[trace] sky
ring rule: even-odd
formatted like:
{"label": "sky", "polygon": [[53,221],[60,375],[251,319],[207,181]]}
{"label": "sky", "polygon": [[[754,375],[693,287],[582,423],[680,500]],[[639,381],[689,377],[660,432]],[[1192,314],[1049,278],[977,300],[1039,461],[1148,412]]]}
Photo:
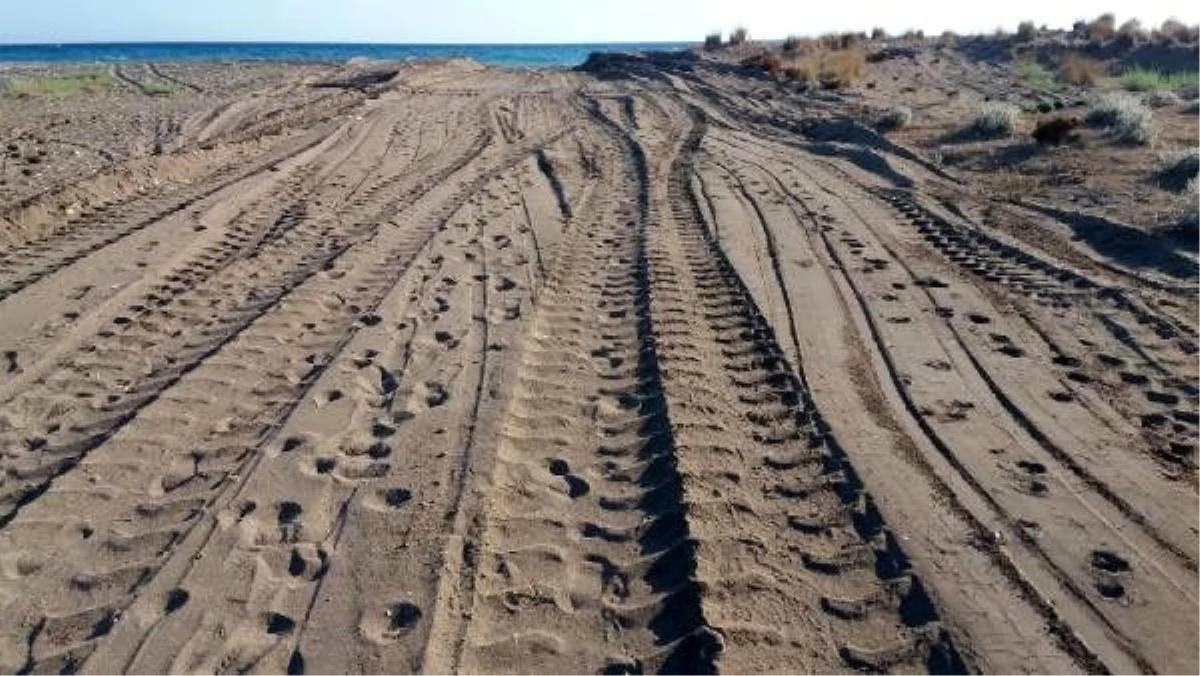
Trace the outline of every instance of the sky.
{"label": "sky", "polygon": [[1135,17],[1152,26],[1173,15],[1190,24],[1200,22],[1200,2],[1173,0],[1151,0],[1099,3],[1094,0],[939,0],[561,0],[0,0],[0,44],[129,41],[286,41],[416,43],[554,43],[623,41],[701,41],[705,34],[745,26],[753,37],[768,39],[879,27],[895,33],[915,27],[933,35],[949,28],[961,33],[1013,29],[1021,20],[1067,28],[1076,20],[1111,10],[1120,21]]}

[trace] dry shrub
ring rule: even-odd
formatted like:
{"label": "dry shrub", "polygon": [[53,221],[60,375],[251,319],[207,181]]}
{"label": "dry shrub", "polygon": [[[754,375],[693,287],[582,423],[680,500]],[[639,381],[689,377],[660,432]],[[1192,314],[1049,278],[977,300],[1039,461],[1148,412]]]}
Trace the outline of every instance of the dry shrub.
{"label": "dry shrub", "polygon": [[910,107],[900,105],[891,108],[881,114],[875,121],[875,127],[884,132],[896,130],[906,127],[911,123],[913,117],[913,113]]}
{"label": "dry shrub", "polygon": [[741,45],[748,41],[749,37],[748,30],[743,27],[737,27],[730,35],[729,43],[732,45]]}
{"label": "dry shrub", "polygon": [[802,39],[798,36],[791,35],[787,37],[784,41],[781,48],[783,53],[791,55],[798,53],[799,51]]}
{"label": "dry shrub", "polygon": [[970,133],[978,138],[989,139],[1011,136],[1020,118],[1020,109],[1013,105],[999,102],[991,102],[983,104],[976,114],[969,128]]}
{"label": "dry shrub", "polygon": [[821,64],[818,79],[821,85],[828,89],[838,89],[849,85],[861,78],[865,67],[865,52],[860,48],[853,48],[833,52],[826,55]]}
{"label": "dry shrub", "polygon": [[1155,42],[1162,43],[1170,43],[1191,44],[1200,41],[1200,27],[1187,25],[1175,18],[1169,18],[1162,23],[1160,27],[1153,31],[1152,37]]}
{"label": "dry shrub", "polygon": [[1032,136],[1039,144],[1058,145],[1078,140],[1078,134],[1072,131],[1082,124],[1083,120],[1077,116],[1057,116],[1041,120],[1037,124]]}
{"label": "dry shrub", "polygon": [[917,44],[923,44],[925,40],[924,30],[912,30],[910,29],[903,34],[902,39],[906,42]]}
{"label": "dry shrub", "polygon": [[1033,21],[1023,21],[1018,24],[1016,35],[1019,42],[1032,42],[1038,35],[1038,31]]}
{"label": "dry shrub", "polygon": [[1195,183],[1200,172],[1200,148],[1190,148],[1182,150],[1165,153],[1159,157],[1155,170],[1155,176],[1161,186],[1166,189],[1178,192]]}
{"label": "dry shrub", "polygon": [[1085,120],[1089,125],[1106,129],[1110,135],[1119,141],[1137,145],[1149,145],[1155,140],[1156,130],[1153,123],[1151,111],[1137,98],[1128,94],[1117,92],[1111,92],[1094,100],[1089,107]]}
{"label": "dry shrub", "polygon": [[1131,48],[1136,46],[1149,40],[1149,34],[1142,26],[1141,22],[1136,19],[1130,19],[1122,24],[1117,31],[1117,42],[1124,48]]}
{"label": "dry shrub", "polygon": [[820,86],[827,89],[839,89],[849,86],[861,78],[865,67],[866,55],[862,47],[842,50],[820,50],[806,54],[794,62],[783,67],[783,74],[789,79],[802,82],[809,86]]}
{"label": "dry shrub", "polygon": [[1115,16],[1109,12],[1098,17],[1089,23],[1086,28],[1086,35],[1089,40],[1100,42],[1106,41],[1112,38],[1116,33],[1116,29]]}
{"label": "dry shrub", "polygon": [[1097,61],[1086,58],[1076,53],[1072,52],[1065,55],[1060,65],[1058,78],[1067,83],[1079,86],[1094,86],[1108,73],[1105,65]]}
{"label": "dry shrub", "polygon": [[938,47],[952,48],[956,46],[959,38],[958,34],[951,30],[947,30],[942,33],[938,39]]}
{"label": "dry shrub", "polygon": [[767,53],[762,53],[746,58],[741,61],[741,65],[766,71],[770,76],[776,76],[784,72],[784,66],[782,61],[779,56]]}
{"label": "dry shrub", "polygon": [[719,49],[722,45],[722,35],[719,33],[715,33],[705,36],[704,49],[711,50]]}
{"label": "dry shrub", "polygon": [[877,27],[872,29],[870,36],[870,39],[874,41],[882,40],[886,40],[888,37],[886,30],[881,27]]}

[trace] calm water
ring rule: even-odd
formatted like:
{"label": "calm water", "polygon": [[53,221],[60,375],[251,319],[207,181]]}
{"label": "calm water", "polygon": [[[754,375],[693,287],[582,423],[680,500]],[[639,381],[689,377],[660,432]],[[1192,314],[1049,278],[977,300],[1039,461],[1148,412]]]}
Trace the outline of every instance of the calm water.
{"label": "calm water", "polygon": [[383,59],[438,59],[454,57],[468,57],[481,63],[517,67],[570,67],[582,63],[591,52],[620,52],[683,49],[691,45],[683,43],[608,43],[553,45],[432,45],[296,43],[107,43],[101,44],[26,45],[0,45],[0,62],[51,63],[176,62],[258,60],[275,61],[342,61],[356,57]]}

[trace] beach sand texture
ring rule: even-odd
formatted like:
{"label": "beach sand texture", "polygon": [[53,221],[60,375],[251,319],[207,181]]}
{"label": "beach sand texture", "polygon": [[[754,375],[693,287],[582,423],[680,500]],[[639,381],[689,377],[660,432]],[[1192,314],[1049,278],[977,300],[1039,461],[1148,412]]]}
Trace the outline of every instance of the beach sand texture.
{"label": "beach sand texture", "polygon": [[987,197],[942,168],[837,117],[835,104],[764,95],[765,84],[715,63],[611,57],[589,72],[500,70],[466,62],[245,70],[244,81],[197,78],[204,68],[122,66],[123,83],[170,79],[181,96],[156,103],[174,126],[127,131],[128,151],[71,153],[59,173],[8,185],[0,232],[0,673],[695,672],[1197,672],[1196,328],[1194,284],[1080,254],[1045,213],[1008,204],[1053,247],[983,223]]}

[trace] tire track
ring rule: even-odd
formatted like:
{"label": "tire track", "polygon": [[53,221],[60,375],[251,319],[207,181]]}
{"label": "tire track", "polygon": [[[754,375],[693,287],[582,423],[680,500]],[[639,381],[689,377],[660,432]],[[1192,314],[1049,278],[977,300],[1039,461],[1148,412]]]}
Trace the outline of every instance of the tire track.
{"label": "tire track", "polygon": [[[984,469],[975,459],[962,456],[960,460],[953,459],[960,454],[955,448],[963,445],[951,439],[941,439],[941,434],[950,433],[953,427],[937,426],[937,430],[925,423],[921,422],[927,434],[931,434],[936,446],[956,464],[962,462],[957,468],[974,486],[981,495],[986,495],[994,508],[998,510],[1012,526],[1012,537],[1029,545],[1050,567],[1058,584],[1062,585],[1064,589],[1082,605],[1092,622],[1098,622],[1102,634],[1121,636],[1121,632],[1129,631],[1129,625],[1124,624],[1123,613],[1119,615],[1113,613],[1108,606],[1093,600],[1096,596],[1105,596],[1108,585],[1115,584],[1105,573],[1094,578],[1100,593],[1094,596],[1085,591],[1085,582],[1076,582],[1073,578],[1078,574],[1073,572],[1075,568],[1064,559],[1062,553],[1056,554],[1051,549],[1043,551],[1046,546],[1054,543],[1055,539],[1051,537],[1052,521],[1039,525],[1037,535],[1032,537],[1027,527],[1016,525],[1022,522],[1013,515],[1031,511],[1026,509],[1015,508],[1011,505],[1007,507],[1000,507],[1004,503],[1009,503],[1013,500],[1005,495],[984,488],[978,477],[988,476],[988,470]],[[789,194],[807,211],[807,219],[812,222],[824,240],[831,254],[843,270],[855,270],[838,250],[850,243],[850,254],[857,256],[865,256],[856,236],[853,243],[842,234],[843,241],[834,238],[828,225],[820,225],[829,220],[805,205],[805,196],[795,194],[781,182],[775,179],[784,193]],[[1127,638],[1116,638],[1116,644],[1137,662],[1139,669],[1151,669],[1150,665]],[[876,332],[882,332],[880,347],[886,353],[896,351],[896,345],[902,344],[895,338],[887,337],[892,329],[883,329],[881,324],[876,324]],[[1144,592],[1162,600],[1167,598],[1153,569],[1156,564],[1154,555],[1148,555],[1152,570],[1147,572],[1154,581],[1146,580],[1156,587],[1159,587],[1158,591],[1148,591]],[[924,407],[913,403],[910,398],[909,403],[911,413],[922,422],[926,415],[921,412]],[[911,387],[905,378],[903,385],[901,380],[896,381],[901,391],[906,391]],[[1126,592],[1125,586],[1130,583],[1122,578],[1121,595]],[[852,284],[862,284],[854,279],[855,275],[851,274],[848,278]],[[867,307],[868,316],[878,313]],[[1037,442],[1028,442],[1025,447],[1035,446]],[[1072,537],[1062,537],[1063,542],[1069,541]],[[1077,529],[1081,522],[1073,519]],[[1101,526],[1097,532],[1102,531],[1109,526]],[[892,378],[899,378],[893,370]],[[862,292],[857,291],[862,303]],[[1096,630],[1087,630],[1094,635]],[[1092,517],[1084,517],[1085,521]],[[928,293],[927,289],[921,291]]]}
{"label": "tire track", "polygon": [[[650,331],[648,265],[645,252],[646,178],[643,158],[618,135],[608,130],[604,162],[610,170],[608,190],[596,195],[595,211],[575,221],[542,291],[520,367],[513,402],[503,424],[477,560],[468,589],[474,596],[460,640],[450,630],[436,635],[462,650],[449,669],[514,670],[533,650],[541,656],[537,669],[710,672],[718,641],[700,615],[697,584],[692,579],[694,544],[687,532],[670,422],[666,417]],[[596,645],[572,645],[569,635],[604,636]],[[603,131],[610,124],[593,111]]]}
{"label": "tire track", "polygon": [[[122,458],[138,455],[134,449],[153,444],[179,459],[164,472],[160,465],[150,465],[150,485],[160,484],[164,490],[196,481],[204,485],[205,505],[221,497],[229,476],[251,473],[257,445],[245,443],[220,421],[247,421],[251,437],[264,439],[297,400],[294,388],[312,381],[344,343],[353,320],[371,323],[371,312],[364,315],[362,305],[347,303],[339,290],[350,288],[376,305],[443,221],[481,184],[477,177],[456,188],[449,203],[438,201],[424,207],[431,216],[422,227],[396,231],[363,225],[357,247],[347,242],[296,275],[295,281],[236,334],[214,346],[207,358],[103,445],[99,453],[118,457],[115,465],[90,458],[84,468],[68,477],[87,485],[97,472],[127,500],[137,502],[145,472],[131,472]],[[31,665],[44,663],[62,671],[79,661],[110,628],[132,597],[121,597],[110,606],[96,605],[73,606],[69,597],[62,602],[68,605],[50,614],[33,606],[13,615],[20,617],[17,627],[33,628],[26,637]],[[137,535],[121,535],[121,541],[148,539],[155,547],[149,550],[123,545],[116,551],[132,553],[111,572],[88,574],[103,579],[124,573],[131,564],[139,571],[137,587],[149,581],[186,535],[196,510],[185,511],[177,525],[147,524],[145,514],[172,513],[177,503],[148,508],[143,504],[125,503],[130,515],[112,519],[118,523],[141,523],[152,529]],[[161,429],[187,427],[188,410],[203,425],[216,420],[215,436],[203,438],[221,447],[213,452],[221,456],[233,444],[232,464],[201,472],[202,462],[207,456],[204,439],[190,452],[161,438]],[[300,333],[299,345],[305,352],[291,352],[288,362],[269,371],[272,380],[240,379],[229,372],[242,363],[272,363],[270,344],[280,332],[280,319],[289,330],[301,324],[314,334]],[[63,567],[57,565],[37,574],[39,581],[61,594]],[[502,171],[517,160],[510,157],[494,169],[483,168],[486,176]],[[92,620],[105,623],[105,631],[84,627]],[[49,645],[43,639],[48,622],[54,630]],[[324,269],[332,273],[313,278],[309,270]],[[152,566],[132,564],[130,560],[157,561]],[[122,469],[116,475],[103,470],[106,465]],[[430,189],[444,185],[448,178],[433,182]],[[14,521],[7,532],[17,529],[24,521]],[[346,265],[342,275],[330,265]],[[360,468],[364,478],[376,470]],[[113,549],[112,540],[97,544]],[[276,360],[289,353],[275,353]],[[116,496],[103,499],[110,504]]]}
{"label": "tire track", "polygon": [[[658,236],[656,315],[672,318],[661,330],[667,400],[684,453],[685,486],[691,494],[709,496],[690,520],[703,544],[698,555],[700,574],[706,579],[705,612],[726,641],[719,663],[723,671],[762,671],[789,662],[802,671],[839,671],[847,669],[961,671],[965,666],[940,624],[933,605],[845,456],[836,446],[803,384],[797,379],[745,286],[708,233],[690,180],[692,160],[705,133],[703,114],[699,117],[672,166],[667,196],[673,212]],[[719,365],[733,387],[729,394],[713,387],[710,365]],[[793,645],[813,646],[796,662]]]}
{"label": "tire track", "polygon": [[[171,275],[136,305],[132,316],[122,315],[81,354],[69,355],[52,375],[5,403],[15,411],[35,412],[36,429],[18,426],[4,431],[9,449],[26,448],[26,453],[5,453],[4,523],[48,487],[54,477],[71,469],[87,452],[104,441],[177,380],[272,307],[292,289],[324,268],[359,240],[367,238],[384,220],[441,182],[434,179],[427,184],[419,183],[401,195],[370,191],[352,203],[350,210],[337,215],[314,214],[311,218],[283,217],[260,238],[235,232],[234,238],[247,249],[218,244],[212,258],[187,265],[182,275]],[[485,138],[481,135],[465,154],[422,178],[444,179],[481,151]],[[72,403],[82,398],[93,402],[86,409]],[[357,220],[346,227],[339,220]]]}

